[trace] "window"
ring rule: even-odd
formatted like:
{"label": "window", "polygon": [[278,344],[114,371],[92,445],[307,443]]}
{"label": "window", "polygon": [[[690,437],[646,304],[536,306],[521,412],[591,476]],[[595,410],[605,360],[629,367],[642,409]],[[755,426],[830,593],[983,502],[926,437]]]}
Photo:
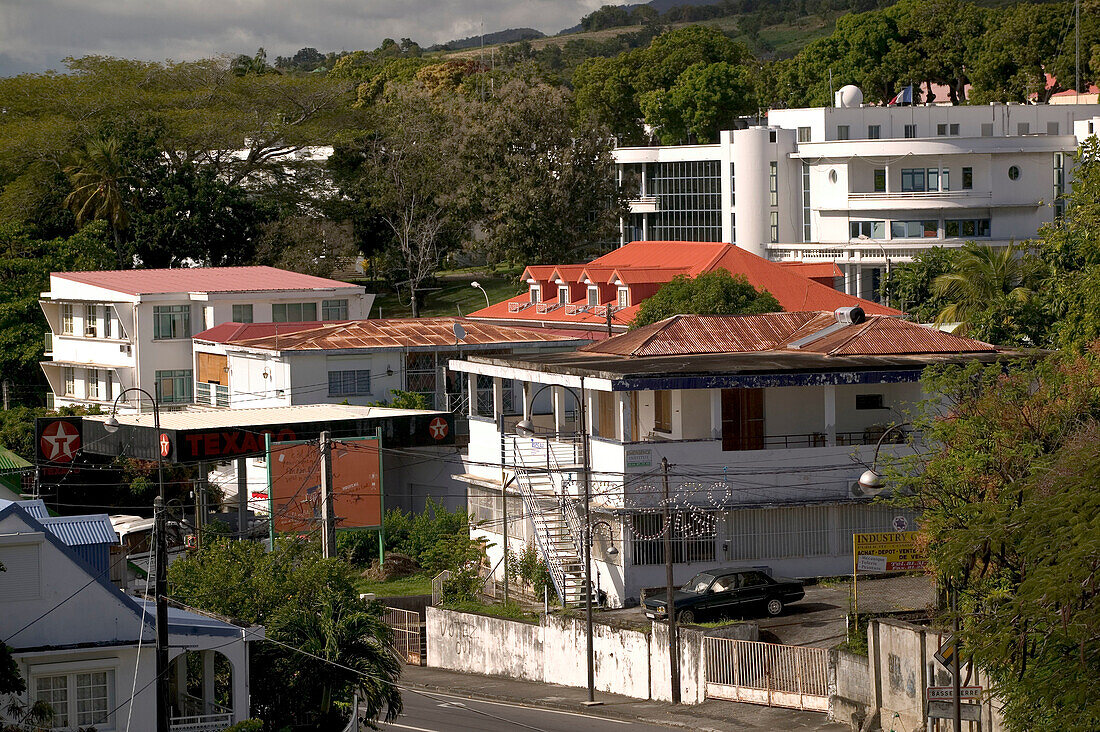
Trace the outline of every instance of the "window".
{"label": "window", "polygon": [[949,134],[952,136],[959,136],[960,127],[959,124],[937,124],[937,136],[945,136]]}
{"label": "window", "polygon": [[1008,176],[1010,180],[1015,181],[1020,178],[1020,171],[1019,166],[1013,165],[1008,168]]}
{"label": "window", "polygon": [[886,192],[886,169],[874,169],[874,192]]}
{"label": "window", "polygon": [[367,395],[371,394],[370,375],[370,370],[349,370],[333,371],[329,370],[328,375],[329,386],[328,391],[328,396],[350,396]]}
{"label": "window", "polygon": [[881,125],[869,125],[867,129],[867,139],[881,139]]}
{"label": "window", "polygon": [[166,339],[187,338],[191,337],[190,328],[190,305],[174,305],[172,306],[154,306],[154,339]]}
{"label": "window", "polygon": [[1017,123],[1017,135],[1026,135],[1030,133],[1030,127],[1029,123],[1025,122]]}
{"label": "window", "polygon": [[850,139],[850,129],[849,125],[838,125],[837,128],[836,140],[846,140]]}
{"label": "window", "polygon": [[61,331],[63,335],[72,335],[74,332],[74,327],[73,304],[63,304],[61,307]]}
{"label": "window", "polygon": [[628,288],[618,288],[617,293],[617,305],[621,308],[626,308],[629,304],[629,292]]}
{"label": "window", "polygon": [[232,322],[237,323],[253,323],[253,304],[234,304],[232,307]]}
{"label": "window", "polygon": [[855,239],[861,238],[876,239],[886,239],[886,229],[884,221],[850,221],[850,238]]}
{"label": "window", "polygon": [[938,236],[938,221],[934,220],[927,220],[923,221],[891,221],[891,238],[934,238]]}
{"label": "window", "polygon": [[903,192],[922,192],[926,190],[926,170],[922,168],[920,169],[902,169],[902,179],[901,188]]}
{"label": "window", "polygon": [[64,395],[67,396],[71,396],[75,395],[75,382],[74,367],[62,367]]}
{"label": "window", "polygon": [[193,370],[166,370],[154,372],[158,399],[162,404],[175,403],[192,403]]}
{"label": "window", "polygon": [[949,190],[948,180],[949,174],[949,169],[942,169],[930,168],[927,171],[927,187],[928,191],[932,191]]}
{"label": "window", "polygon": [[811,141],[811,127],[798,127],[798,142],[807,142]]}
{"label": "window", "polygon": [[1059,123],[1056,121],[1047,121],[1047,135],[1059,135]]}
{"label": "window", "polygon": [[436,387],[436,354],[429,352],[409,353],[406,358],[405,387],[406,391],[423,394],[429,397],[429,403],[434,403]]}
{"label": "window", "polygon": [[944,234],[945,238],[986,238],[990,237],[990,219],[953,219],[955,220],[944,220]]}
{"label": "window", "polygon": [[944,123],[937,124],[937,136],[947,136],[948,125]]}
{"label": "window", "polygon": [[810,165],[803,162],[802,169],[803,229],[803,241],[807,242],[811,241],[811,217],[810,194]]}
{"label": "window", "polygon": [[658,198],[658,213],[648,214],[648,236],[654,240],[687,241],[718,241],[722,239],[721,160],[651,163],[647,168],[647,176],[651,184],[649,191]]}
{"label": "window", "polygon": [[777,134],[775,130],[770,130],[769,133],[769,142],[772,143],[776,143],[777,141]]}
{"label": "window", "polygon": [[1056,219],[1061,217],[1065,211],[1065,186],[1064,153],[1054,153],[1053,170],[1053,174],[1054,214]]}
{"label": "window", "polygon": [[973,188],[973,167],[962,167],[962,189],[969,190]]}
{"label": "window", "polygon": [[[713,562],[715,558],[715,540],[717,521],[700,520],[699,516],[693,517],[687,512],[673,512],[671,516],[671,526],[670,545],[673,563]],[[664,544],[664,516],[660,513],[642,513],[631,515],[632,541],[632,563],[637,566],[659,565],[665,563]]]}
{"label": "window", "polygon": [[905,124],[904,127],[904,138],[910,139],[917,137],[917,126],[914,124]]}
{"label": "window", "polygon": [[986,137],[993,137],[993,123],[981,123],[981,136]]}
{"label": "window", "polygon": [[98,306],[89,304],[85,306],[84,329],[84,337],[95,338],[98,334]]}
{"label": "window", "polygon": [[51,729],[96,725],[101,728],[112,726],[114,673],[111,669],[34,677],[33,691],[35,700],[49,704],[54,713],[51,723]]}
{"label": "window", "polygon": [[111,402],[114,398],[113,387],[113,382],[111,376],[111,372],[107,371],[104,375],[104,388],[103,401]]}
{"label": "window", "polygon": [[855,398],[855,406],[856,410],[878,410],[885,409],[883,394],[857,394]]}
{"label": "window", "polygon": [[672,431],[671,404],[671,391],[663,390],[659,391],[654,391],[654,431],[669,433]]}
{"label": "window", "polygon": [[558,286],[558,304],[565,304],[569,303],[569,286]]}
{"label": "window", "polygon": [[591,307],[599,305],[599,292],[598,287],[589,287],[587,290],[587,305]]}
{"label": "window", "polygon": [[540,302],[540,287],[537,285],[531,285],[529,288],[529,300],[531,304],[536,304]]}
{"label": "window", "polygon": [[99,378],[99,371],[96,369],[88,369],[86,372],[86,380],[85,384],[86,398],[96,400],[100,399]]}
{"label": "window", "polygon": [[731,205],[736,204],[736,187],[735,164],[731,162],[730,167],[730,179]]}
{"label": "window", "polygon": [[772,206],[778,206],[778,183],[777,162],[772,160],[769,164],[769,182],[770,204]]}
{"label": "window", "polygon": [[951,136],[958,136],[960,133],[960,124],[954,123],[949,125],[949,132]]}
{"label": "window", "polygon": [[322,300],[322,320],[348,320],[348,299],[335,299],[333,300]]}
{"label": "window", "polygon": [[737,239],[736,230],[736,214],[731,212],[730,219],[730,225],[731,229],[730,242],[736,244]]}
{"label": "window", "polygon": [[770,214],[770,239],[771,243],[776,243],[779,239],[779,213],[773,210]]}
{"label": "window", "polygon": [[281,303],[272,305],[272,320],[275,322],[308,322],[317,320],[317,307],[316,303],[308,302],[306,303]]}

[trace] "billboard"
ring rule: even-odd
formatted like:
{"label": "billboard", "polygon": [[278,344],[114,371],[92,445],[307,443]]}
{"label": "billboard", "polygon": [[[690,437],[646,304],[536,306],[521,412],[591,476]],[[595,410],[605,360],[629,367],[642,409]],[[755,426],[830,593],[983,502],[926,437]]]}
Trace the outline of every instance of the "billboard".
{"label": "billboard", "polygon": [[[273,443],[268,460],[269,472],[269,500],[274,530],[283,533],[304,533],[319,529],[322,515],[321,490],[322,469],[318,443]],[[377,437],[349,440],[334,440],[330,442],[333,503],[336,528],[377,528],[382,522],[381,463]]]}
{"label": "billboard", "polygon": [[925,569],[928,561],[926,545],[918,540],[919,531],[896,531],[892,532],[859,533],[853,534],[853,553],[856,571],[876,573],[902,571],[919,571]]}

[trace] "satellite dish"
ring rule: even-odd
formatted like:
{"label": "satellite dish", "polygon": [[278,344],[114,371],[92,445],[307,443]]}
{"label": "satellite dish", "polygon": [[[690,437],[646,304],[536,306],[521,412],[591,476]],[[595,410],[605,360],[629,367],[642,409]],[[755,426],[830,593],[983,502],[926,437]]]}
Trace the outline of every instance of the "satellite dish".
{"label": "satellite dish", "polygon": [[467,332],[461,324],[456,322],[453,326],[453,331],[457,341],[464,341],[467,336]]}

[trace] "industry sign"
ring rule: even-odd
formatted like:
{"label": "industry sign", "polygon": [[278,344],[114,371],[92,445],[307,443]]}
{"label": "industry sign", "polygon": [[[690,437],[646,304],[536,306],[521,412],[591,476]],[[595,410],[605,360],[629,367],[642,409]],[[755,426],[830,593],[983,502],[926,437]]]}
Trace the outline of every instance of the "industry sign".
{"label": "industry sign", "polygon": [[[273,443],[269,459],[269,503],[275,531],[289,533],[303,533],[319,528],[322,514],[321,491],[321,463],[318,444],[314,443]],[[337,528],[364,528],[380,526],[382,521],[382,503],[379,449],[377,438],[350,440],[335,440],[331,442],[331,470],[334,514]]]}
{"label": "industry sign", "polygon": [[876,573],[899,571],[918,571],[926,568],[928,559],[926,547],[918,540],[919,531],[897,531],[893,532],[859,533],[853,534],[853,551],[857,571]]}

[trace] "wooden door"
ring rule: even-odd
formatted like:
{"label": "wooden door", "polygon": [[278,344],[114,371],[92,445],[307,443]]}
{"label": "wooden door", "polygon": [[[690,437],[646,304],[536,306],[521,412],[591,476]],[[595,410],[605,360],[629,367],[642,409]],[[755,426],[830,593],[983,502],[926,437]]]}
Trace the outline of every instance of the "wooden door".
{"label": "wooden door", "polygon": [[764,448],[764,402],[763,389],[722,389],[722,433],[723,451],[755,450]]}
{"label": "wooden door", "polygon": [[613,393],[609,392],[597,391],[597,405],[598,411],[597,428],[596,432],[601,437],[612,439],[616,438],[615,400]]}

